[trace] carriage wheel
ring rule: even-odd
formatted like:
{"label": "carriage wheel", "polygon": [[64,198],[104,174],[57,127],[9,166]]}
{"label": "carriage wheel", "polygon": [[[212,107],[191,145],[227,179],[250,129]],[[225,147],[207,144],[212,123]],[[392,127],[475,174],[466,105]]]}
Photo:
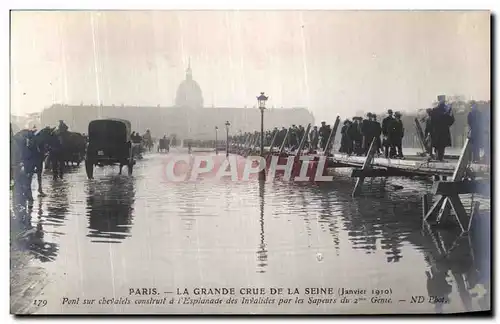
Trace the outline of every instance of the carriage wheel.
{"label": "carriage wheel", "polygon": [[86,172],[88,179],[93,179],[93,172],[94,166],[92,162],[93,161],[85,160],[85,164]]}

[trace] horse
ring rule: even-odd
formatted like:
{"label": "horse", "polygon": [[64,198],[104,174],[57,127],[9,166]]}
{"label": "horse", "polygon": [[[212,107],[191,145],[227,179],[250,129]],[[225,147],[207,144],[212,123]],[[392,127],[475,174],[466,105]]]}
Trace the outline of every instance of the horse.
{"label": "horse", "polygon": [[43,162],[47,153],[47,148],[53,140],[53,128],[47,127],[35,133],[34,134],[31,130],[25,129],[18,132],[12,137],[11,156],[11,165],[13,169],[16,181],[20,179],[23,173],[26,177],[27,193],[31,201],[31,183],[32,177],[35,173],[37,174],[38,192],[40,196],[44,196],[42,188],[42,182]]}
{"label": "horse", "polygon": [[[75,163],[78,167],[85,157],[86,151],[87,142],[85,137],[81,133],[73,132],[67,132],[63,145],[62,150],[62,155],[61,157],[65,166],[74,165]],[[45,169],[48,170],[52,169],[52,162],[48,155],[45,161]]]}

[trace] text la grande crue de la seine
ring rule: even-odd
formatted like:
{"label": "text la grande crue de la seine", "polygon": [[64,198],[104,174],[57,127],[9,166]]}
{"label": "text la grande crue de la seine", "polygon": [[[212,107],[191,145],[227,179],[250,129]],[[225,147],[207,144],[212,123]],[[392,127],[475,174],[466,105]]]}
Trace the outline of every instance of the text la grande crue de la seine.
{"label": "text la grande crue de la seine", "polygon": [[354,295],[367,293],[367,289],[354,288],[356,289],[326,287],[316,288],[286,288],[280,287],[258,288],[245,287],[237,288],[209,288],[197,287],[192,289],[184,288],[176,288],[176,294],[182,296],[192,295],[199,296],[230,296],[243,295],[241,296],[250,295],[341,295],[339,296],[352,294]]}

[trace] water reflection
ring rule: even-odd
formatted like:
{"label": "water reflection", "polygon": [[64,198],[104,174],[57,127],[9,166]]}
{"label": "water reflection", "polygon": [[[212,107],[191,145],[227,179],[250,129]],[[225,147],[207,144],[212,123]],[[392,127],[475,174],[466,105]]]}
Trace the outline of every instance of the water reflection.
{"label": "water reflection", "polygon": [[[473,230],[469,235],[461,236],[452,228],[428,231],[423,231],[421,219],[422,210],[420,195],[416,195],[413,190],[404,190],[394,191],[389,189],[381,195],[369,195],[354,199],[351,198],[352,184],[349,178],[341,178],[329,183],[321,183],[307,187],[298,184],[288,183],[293,189],[287,191],[290,200],[294,200],[295,205],[303,203],[303,194],[296,192],[301,190],[312,192],[309,202],[308,209],[320,211],[317,224],[329,224],[328,228],[337,248],[339,240],[338,233],[341,229],[346,232],[353,249],[360,249],[370,254],[380,250],[384,252],[387,263],[398,263],[404,258],[404,251],[421,251],[429,268],[425,270],[428,294],[435,297],[459,300],[465,310],[472,310],[478,307],[488,310],[490,303],[490,279],[489,270],[491,258],[489,252],[490,238],[485,233],[490,233],[489,218],[489,209],[483,211],[474,218]],[[423,182],[402,182],[406,186],[428,186]],[[435,310],[440,313],[443,309],[443,303],[435,303]],[[305,216],[303,220],[308,228],[310,220]],[[413,249],[403,249],[404,246],[413,246]]]}
{"label": "water reflection", "polygon": [[260,221],[259,219],[260,225],[260,242],[257,253],[257,258],[258,262],[257,264],[259,273],[265,273],[265,267],[267,267],[268,253],[265,241],[264,221],[265,191],[265,181],[259,180],[259,199]]}
{"label": "water reflection", "polygon": [[[401,250],[405,237],[411,232],[419,229],[420,224],[418,211],[420,207],[420,201],[417,196],[401,193],[397,195],[391,192],[375,196],[365,196],[355,199],[351,198],[352,186],[345,185],[352,182],[347,178],[338,178],[333,183],[321,184],[314,190],[320,191],[321,197],[330,197],[331,200],[323,199],[322,203],[323,207],[327,207],[325,200],[336,207],[331,217],[322,217],[326,222],[326,218],[332,223],[341,217],[343,221],[343,228],[354,248],[364,250],[368,255],[379,249],[384,250],[387,262],[391,263],[400,261],[403,256]],[[331,231],[334,240],[338,240],[338,231]]]}
{"label": "water reflection", "polygon": [[326,190],[322,190],[317,186],[312,187],[313,192],[318,194],[320,198],[320,214],[318,218],[318,222],[319,222],[324,230],[323,224],[328,226],[328,230],[333,239],[335,249],[338,256],[339,250],[340,241],[339,234],[339,210],[337,204],[332,204],[331,200],[329,196],[331,193]]}
{"label": "water reflection", "polygon": [[42,262],[47,262],[54,261],[57,256],[59,248],[56,243],[46,241],[45,237],[46,231],[44,231],[43,212],[43,200],[39,197],[37,205],[37,218],[35,221],[36,225],[34,227],[32,217],[33,211],[33,207],[27,208],[14,200],[14,205],[12,209],[14,216],[11,223],[11,237],[13,238],[14,248],[20,251],[26,251],[36,259]]}
{"label": "water reflection", "polygon": [[88,185],[87,200],[87,213],[89,224],[89,232],[88,237],[92,238],[92,242],[111,243],[120,243],[120,241],[130,236],[129,234],[132,223],[135,195],[135,191],[133,178],[124,176],[115,175],[101,178],[97,181],[90,181]]}
{"label": "water reflection", "polygon": [[[66,177],[65,179],[53,180],[52,181],[49,194],[48,192],[46,207],[48,213],[44,219],[45,225],[56,228],[63,226],[67,215],[69,210],[69,201],[68,192],[70,185]],[[53,231],[53,234],[58,235],[62,235],[61,231]]]}
{"label": "water reflection", "polygon": [[[424,224],[425,235],[434,245],[430,247],[422,246],[426,261],[430,269],[426,271],[427,281],[427,288],[429,297],[443,297],[449,300],[455,284],[458,297],[466,311],[471,311],[475,302],[483,309],[489,308],[490,298],[490,283],[489,264],[485,264],[483,260],[490,260],[489,244],[484,239],[485,229],[480,224],[468,235],[461,235],[456,231],[435,230]],[[435,304],[435,311],[442,312],[442,304]]]}

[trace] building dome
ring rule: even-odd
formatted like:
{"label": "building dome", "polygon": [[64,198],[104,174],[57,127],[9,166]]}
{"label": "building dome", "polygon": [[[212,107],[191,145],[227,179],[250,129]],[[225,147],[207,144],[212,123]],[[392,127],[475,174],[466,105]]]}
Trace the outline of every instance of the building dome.
{"label": "building dome", "polygon": [[201,89],[198,83],[193,79],[192,75],[192,71],[189,63],[188,67],[186,70],[186,79],[180,83],[176,94],[175,105],[179,107],[198,108],[203,108],[203,98]]}

